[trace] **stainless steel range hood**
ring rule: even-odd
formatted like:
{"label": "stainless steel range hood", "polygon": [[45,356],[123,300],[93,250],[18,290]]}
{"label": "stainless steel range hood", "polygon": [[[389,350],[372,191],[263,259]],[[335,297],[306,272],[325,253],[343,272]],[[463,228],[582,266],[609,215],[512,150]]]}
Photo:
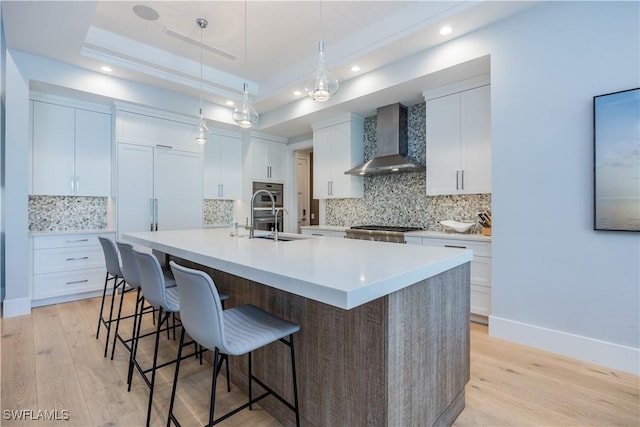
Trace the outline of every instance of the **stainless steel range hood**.
{"label": "stainless steel range hood", "polygon": [[365,163],[345,172],[345,174],[362,176],[397,173],[403,172],[424,171],[425,167],[419,164],[407,156],[407,107],[401,104],[398,103],[378,108],[377,113],[376,142],[376,157],[370,160]]}

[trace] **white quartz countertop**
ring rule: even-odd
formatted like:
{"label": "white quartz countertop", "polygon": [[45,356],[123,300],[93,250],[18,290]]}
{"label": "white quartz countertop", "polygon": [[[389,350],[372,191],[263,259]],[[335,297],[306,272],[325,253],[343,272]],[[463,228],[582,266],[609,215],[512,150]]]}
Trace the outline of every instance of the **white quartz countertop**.
{"label": "white quartz countertop", "polygon": [[470,261],[473,254],[470,250],[332,238],[306,238],[300,235],[280,234],[300,238],[295,240],[276,242],[264,239],[250,239],[245,235],[231,237],[227,229],[198,229],[192,230],[145,232],[124,234],[123,238],[131,242],[182,258],[310,299],[345,309],[350,309],[394,292]]}
{"label": "white quartz countertop", "polygon": [[405,237],[423,237],[445,239],[465,240],[474,241],[491,242],[491,236],[485,236],[481,234],[459,233],[452,232],[448,232],[432,231],[424,230],[420,231],[405,232]]}

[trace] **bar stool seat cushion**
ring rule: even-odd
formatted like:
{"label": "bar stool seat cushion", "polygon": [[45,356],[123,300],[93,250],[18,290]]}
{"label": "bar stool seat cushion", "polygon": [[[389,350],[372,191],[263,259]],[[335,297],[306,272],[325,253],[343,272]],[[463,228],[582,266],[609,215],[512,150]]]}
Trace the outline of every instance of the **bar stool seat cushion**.
{"label": "bar stool seat cushion", "polygon": [[223,311],[225,331],[225,348],[220,349],[222,352],[230,355],[241,355],[255,350],[280,339],[288,336],[300,330],[300,326],[272,315],[253,305],[244,305]]}

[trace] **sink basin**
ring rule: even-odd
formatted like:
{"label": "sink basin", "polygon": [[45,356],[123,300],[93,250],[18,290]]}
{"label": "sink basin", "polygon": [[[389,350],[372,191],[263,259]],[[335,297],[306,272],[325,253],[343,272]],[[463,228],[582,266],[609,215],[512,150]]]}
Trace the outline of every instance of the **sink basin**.
{"label": "sink basin", "polygon": [[476,223],[472,222],[461,222],[453,220],[444,220],[439,223],[446,229],[450,229],[455,231],[459,233],[464,233]]}

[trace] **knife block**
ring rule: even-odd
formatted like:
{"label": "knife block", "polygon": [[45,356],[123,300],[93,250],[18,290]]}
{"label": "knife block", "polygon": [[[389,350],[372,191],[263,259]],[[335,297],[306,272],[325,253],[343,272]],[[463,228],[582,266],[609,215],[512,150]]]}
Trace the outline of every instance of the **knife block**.
{"label": "knife block", "polygon": [[482,235],[487,236],[491,236],[491,228],[489,227],[482,227],[481,232]]}

